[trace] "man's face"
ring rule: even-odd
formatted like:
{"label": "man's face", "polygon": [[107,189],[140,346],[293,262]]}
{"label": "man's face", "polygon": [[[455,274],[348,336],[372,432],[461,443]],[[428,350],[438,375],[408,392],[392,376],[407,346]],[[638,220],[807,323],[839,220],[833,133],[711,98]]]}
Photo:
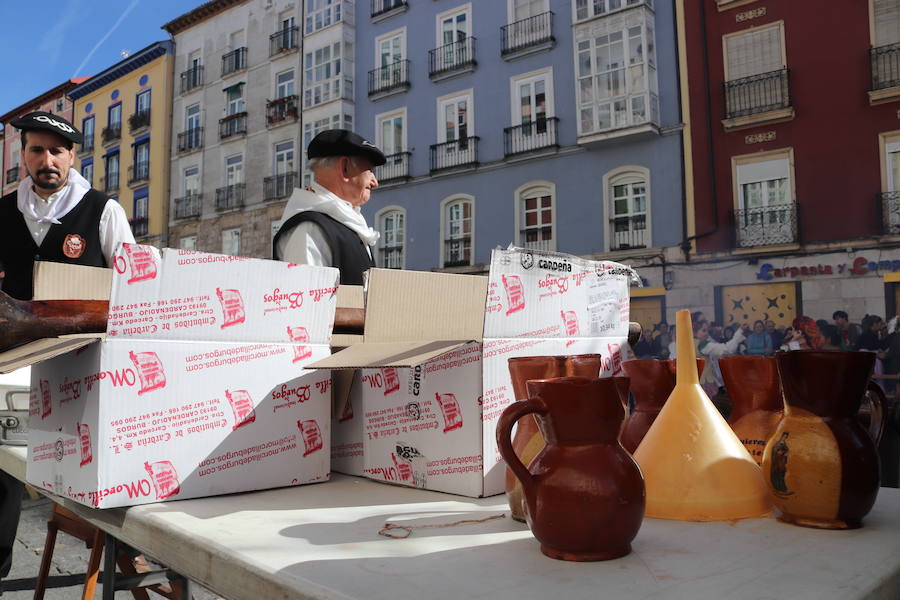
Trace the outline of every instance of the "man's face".
{"label": "man's face", "polygon": [[765,327],[766,331],[770,333],[775,331],[775,324],[772,320],[767,320],[765,323]]}
{"label": "man's face", "polygon": [[848,320],[844,318],[839,316],[834,319],[835,324],[840,328],[842,329],[846,329],[847,328]]}
{"label": "man's face", "polygon": [[369,160],[359,157],[352,159],[345,157],[341,159],[342,174],[344,181],[344,194],[342,198],[357,207],[368,202],[371,190],[378,187],[378,182],[372,170],[373,166]]}
{"label": "man's face", "polygon": [[24,161],[27,172],[31,177],[35,186],[53,194],[66,184],[69,170],[74,163],[75,157],[74,149],[67,149],[65,139],[49,131],[33,130],[24,133],[26,142],[24,150]]}

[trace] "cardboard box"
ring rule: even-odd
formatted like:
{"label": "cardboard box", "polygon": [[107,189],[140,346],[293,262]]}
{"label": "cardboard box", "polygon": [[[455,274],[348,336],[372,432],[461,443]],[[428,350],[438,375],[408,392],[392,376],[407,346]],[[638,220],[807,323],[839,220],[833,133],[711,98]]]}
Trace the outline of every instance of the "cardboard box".
{"label": "cardboard box", "polygon": [[329,477],[331,382],[329,374],[305,369],[306,364],[328,356],[338,276],[338,270],[177,250],[157,250],[150,246],[122,245],[114,263],[106,340],[93,340],[78,349],[33,366],[27,480],[34,485],[94,507],[114,507],[324,481]]}
{"label": "cardboard box", "polygon": [[368,276],[364,341],[309,366],[318,369],[360,369],[351,398],[362,403],[363,421],[349,436],[361,434],[364,474],[375,480],[476,497],[503,493],[504,467],[495,443],[495,427],[500,414],[514,400],[507,362],[513,356],[600,353],[603,357],[602,377],[620,374],[627,347],[629,308],[627,267],[613,263],[589,261],[566,255],[512,249],[494,250],[489,277],[374,269]]}

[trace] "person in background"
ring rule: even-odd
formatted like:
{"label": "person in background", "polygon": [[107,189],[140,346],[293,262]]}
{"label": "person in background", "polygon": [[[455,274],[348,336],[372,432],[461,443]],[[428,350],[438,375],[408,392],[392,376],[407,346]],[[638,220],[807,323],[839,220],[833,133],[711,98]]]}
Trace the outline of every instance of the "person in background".
{"label": "person in background", "polygon": [[804,339],[806,348],[814,350],[820,350],[825,345],[826,340],[817,324],[812,318],[805,316],[800,316],[794,319],[792,325],[795,330],[799,330],[802,334]]}
{"label": "person in background", "polygon": [[765,331],[769,338],[773,349],[778,348],[782,342],[784,336],[784,332],[780,332],[777,330],[775,322],[771,320],[766,320],[764,324],[765,326]]}
{"label": "person in background", "polygon": [[758,356],[768,356],[772,355],[774,351],[771,338],[766,331],[764,321],[758,320],[754,322],[752,332],[747,336],[746,343],[746,354]]}
{"label": "person in background", "polygon": [[862,332],[859,336],[854,349],[858,351],[864,351],[873,352],[877,355],[875,366],[874,373],[881,376],[884,372],[882,360],[887,358],[887,352],[888,344],[885,338],[886,326],[883,320],[880,316],[866,314],[861,323]]}
{"label": "person in background", "polygon": [[849,322],[848,314],[842,310],[838,310],[833,313],[833,320],[841,335],[842,342],[841,347],[842,350],[853,350],[857,345],[858,339],[862,333],[863,327]]}
{"label": "person in background", "polygon": [[372,169],[386,163],[385,155],[371,142],[348,130],[334,129],[319,133],[309,144],[307,154],[315,182],[307,188],[294,190],[286,205],[282,218],[283,223],[273,241],[273,258],[294,263],[336,267],[341,271],[340,280],[341,284],[362,285],[363,273],[375,265],[372,252],[380,234],[367,224],[361,212],[361,206],[369,200],[370,192],[379,185]]}
{"label": "person in background", "polygon": [[647,329],[643,330],[639,341],[634,345],[633,350],[638,359],[653,358],[652,345],[652,332]]}
{"label": "person in background", "polygon": [[796,330],[792,327],[787,327],[780,346],[780,350],[784,351],[808,349],[805,338],[800,330]]}
{"label": "person in background", "polygon": [[697,357],[706,359],[706,364],[699,381],[710,398],[715,398],[723,386],[723,381],[717,360],[722,356],[735,354],[741,344],[745,339],[745,333],[746,325],[736,331],[731,340],[726,343],[718,342],[712,339],[709,332],[709,324],[705,321],[693,324],[695,342],[697,349]]}
{"label": "person in background", "polygon": [[652,345],[652,353],[655,358],[664,360],[669,358],[669,352],[668,347],[673,338],[670,335],[668,323],[663,321],[658,324],[655,332],[654,333]]}
{"label": "person in background", "polygon": [[677,345],[676,340],[676,326],[672,325],[669,329],[671,341],[669,342],[668,349],[668,359],[671,360],[676,359],[676,349]]}

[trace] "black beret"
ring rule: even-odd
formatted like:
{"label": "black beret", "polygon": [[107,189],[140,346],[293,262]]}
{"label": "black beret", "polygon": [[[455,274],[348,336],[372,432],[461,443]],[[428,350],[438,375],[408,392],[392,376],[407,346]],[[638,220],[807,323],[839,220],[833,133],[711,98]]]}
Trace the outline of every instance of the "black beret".
{"label": "black beret", "polygon": [[74,143],[82,144],[83,140],[83,135],[68,121],[58,115],[42,111],[36,111],[9,122],[12,126],[22,131],[37,130],[46,130],[56,134]]}
{"label": "black beret", "polygon": [[307,149],[307,158],[318,158],[336,156],[359,156],[367,158],[374,166],[385,165],[386,159],[382,151],[366,139],[348,130],[338,129],[322,131],[312,139]]}

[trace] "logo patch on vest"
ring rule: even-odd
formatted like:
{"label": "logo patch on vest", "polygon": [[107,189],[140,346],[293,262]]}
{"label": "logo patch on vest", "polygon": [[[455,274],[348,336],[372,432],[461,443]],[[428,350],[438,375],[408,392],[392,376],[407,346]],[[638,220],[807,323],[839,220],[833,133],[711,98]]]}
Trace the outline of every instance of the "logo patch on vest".
{"label": "logo patch on vest", "polygon": [[86,242],[84,238],[77,234],[68,234],[64,241],[62,250],[66,257],[74,259],[81,257],[86,249]]}

